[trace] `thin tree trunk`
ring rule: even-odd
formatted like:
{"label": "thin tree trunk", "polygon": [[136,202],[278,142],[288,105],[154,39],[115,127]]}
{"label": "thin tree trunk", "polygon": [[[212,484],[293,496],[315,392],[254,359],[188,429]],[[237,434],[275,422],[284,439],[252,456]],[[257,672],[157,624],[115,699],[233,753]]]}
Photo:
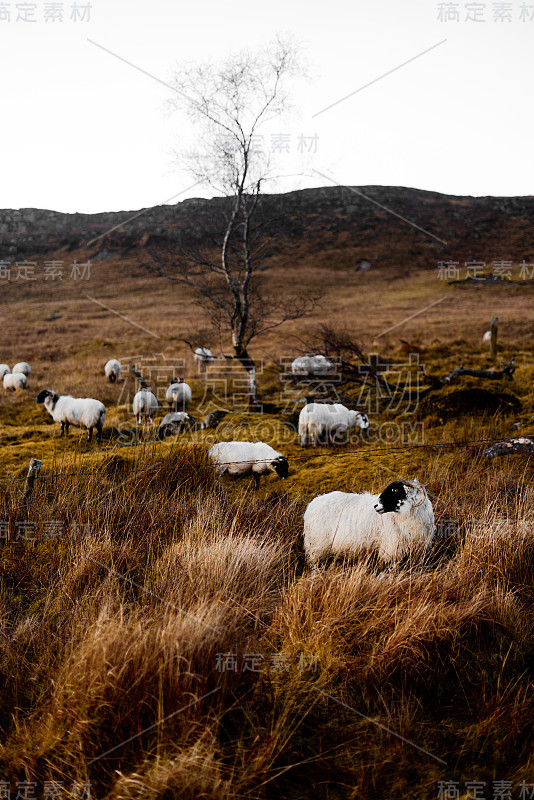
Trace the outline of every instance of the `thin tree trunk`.
{"label": "thin tree trunk", "polygon": [[258,411],[257,382],[257,373],[255,363],[246,350],[241,349],[238,345],[234,345],[234,351],[235,357],[241,364],[247,372],[248,380],[248,385],[247,390],[249,411]]}
{"label": "thin tree trunk", "polygon": [[252,366],[248,371],[248,401],[250,410],[256,410],[258,405],[257,388],[257,382],[256,367]]}

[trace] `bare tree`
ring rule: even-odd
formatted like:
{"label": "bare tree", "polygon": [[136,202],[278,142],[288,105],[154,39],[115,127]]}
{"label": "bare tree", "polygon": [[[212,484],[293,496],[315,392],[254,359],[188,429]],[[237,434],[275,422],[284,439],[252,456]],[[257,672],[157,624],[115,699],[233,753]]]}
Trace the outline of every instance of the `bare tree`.
{"label": "bare tree", "polygon": [[[321,323],[306,341],[300,340],[304,347],[306,353],[319,353],[328,358],[335,357],[338,366],[343,376],[343,383],[354,382],[366,383],[370,375],[382,389],[389,398],[391,394],[391,390],[385,378],[381,374],[373,356],[368,357],[364,354],[363,345],[358,339],[345,328],[339,329],[333,327],[327,323]],[[360,364],[354,364],[357,360]]]}
{"label": "bare tree", "polygon": [[261,211],[261,197],[264,184],[271,177],[269,159],[257,149],[256,137],[260,128],[288,107],[286,84],[298,72],[294,47],[278,40],[266,50],[255,54],[240,52],[221,64],[199,64],[183,66],[174,79],[178,107],[185,109],[194,126],[197,144],[193,151],[180,153],[187,169],[198,181],[208,185],[224,196],[221,204],[223,215],[217,247],[189,248],[177,256],[172,275],[166,277],[186,283],[195,290],[223,349],[223,340],[231,339],[232,354],[225,357],[237,359],[248,373],[249,405],[253,408],[257,403],[256,363],[249,349],[251,341],[266,331],[303,316],[310,310],[317,298],[276,298],[265,277],[260,274],[261,259],[265,260],[269,245],[268,223]]}

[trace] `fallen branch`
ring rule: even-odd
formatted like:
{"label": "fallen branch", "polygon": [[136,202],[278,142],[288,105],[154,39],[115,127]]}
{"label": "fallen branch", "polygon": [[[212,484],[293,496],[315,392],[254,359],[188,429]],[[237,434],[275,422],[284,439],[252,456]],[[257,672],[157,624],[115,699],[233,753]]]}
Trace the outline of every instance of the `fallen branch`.
{"label": "fallen branch", "polygon": [[501,364],[501,370],[479,370],[461,367],[456,368],[447,376],[443,379],[443,383],[450,383],[458,377],[464,375],[492,380],[499,380],[506,376],[509,380],[513,380],[513,375],[516,368],[514,364],[514,358],[512,358],[507,365]]}
{"label": "fallen branch", "polygon": [[459,377],[464,376],[476,377],[489,380],[502,380],[505,376],[508,380],[512,380],[515,369],[514,357],[506,365],[501,363],[501,370],[480,370],[468,368],[461,366],[454,369],[447,376],[441,377],[427,375],[423,365],[419,365],[424,378],[432,385],[426,390],[425,394],[434,389],[438,389],[454,381]]}

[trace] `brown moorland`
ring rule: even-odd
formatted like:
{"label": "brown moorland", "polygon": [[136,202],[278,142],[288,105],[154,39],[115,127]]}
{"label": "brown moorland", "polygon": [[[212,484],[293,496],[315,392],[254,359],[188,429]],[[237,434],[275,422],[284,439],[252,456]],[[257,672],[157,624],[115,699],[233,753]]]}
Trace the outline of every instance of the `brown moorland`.
{"label": "brown moorland", "polygon": [[[396,210],[451,243],[445,246],[393,217],[361,207],[356,198],[321,190],[294,209],[294,225],[283,225],[261,277],[274,297],[321,290],[322,299],[311,315],[265,334],[251,348],[260,363],[259,392],[266,414],[250,414],[239,401],[241,371],[199,373],[183,338],[192,338],[207,325],[191,292],[159,275],[160,264],[170,269],[176,242],[166,229],[174,220],[171,206],[88,246],[110,220],[78,220],[67,242],[56,218],[30,241],[28,227],[2,234],[14,260],[35,262],[35,281],[1,279],[2,362],[28,361],[32,368],[27,393],[0,395],[0,599],[1,699],[0,780],[36,782],[36,797],[57,781],[68,798],[89,781],[94,798],[436,798],[448,783],[467,798],[469,781],[483,781],[489,798],[495,781],[509,781],[515,798],[523,783],[534,785],[532,717],[534,710],[534,488],[531,456],[484,457],[484,443],[518,435],[534,436],[534,279],[519,279],[521,261],[531,261],[531,198],[456,198],[392,189]],[[302,559],[302,513],[312,496],[332,489],[379,491],[397,477],[421,479],[432,497],[439,533],[427,563],[385,573],[366,562],[331,564],[312,577]],[[348,332],[391,368],[385,374],[397,389],[393,403],[352,382],[341,390],[366,405],[372,425],[369,440],[356,433],[346,444],[301,450],[293,425],[307,385],[291,386],[281,374],[281,365],[307,350],[319,324]],[[217,427],[156,442],[150,426],[136,429],[130,407],[135,381],[129,370],[115,385],[104,380],[103,365],[110,356],[140,367],[162,399],[170,368],[182,372],[194,390],[190,411],[197,419],[219,404],[230,412]],[[255,493],[248,481],[216,480],[205,456],[209,442],[232,438],[261,438],[290,456],[290,476],[284,484],[269,476]],[[65,440],[35,397],[42,388],[101,399],[108,409],[103,445],[88,444],[79,430]],[[445,375],[458,365],[490,370],[515,357],[514,380],[483,383],[490,394],[512,397],[491,405],[452,408],[451,394],[482,387],[477,378],[463,378],[421,400],[426,384],[417,363],[432,375]],[[438,260],[472,262],[512,261],[512,281],[451,283],[438,277]],[[30,457],[42,458],[42,477],[29,504],[20,499]],[[494,363],[481,339],[493,315],[499,316],[499,356]],[[63,280],[44,279],[45,262],[63,261]],[[88,280],[70,278],[72,261],[91,264]],[[184,208],[200,208],[209,229],[209,201],[185,201]],[[371,259],[368,272],[354,270],[360,257]],[[219,350],[215,339],[197,342]]]}

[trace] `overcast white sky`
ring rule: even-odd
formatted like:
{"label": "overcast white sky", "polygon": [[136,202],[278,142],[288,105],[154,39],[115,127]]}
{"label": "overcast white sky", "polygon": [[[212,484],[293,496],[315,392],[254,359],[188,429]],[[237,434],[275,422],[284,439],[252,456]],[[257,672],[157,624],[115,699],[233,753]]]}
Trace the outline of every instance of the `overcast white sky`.
{"label": "overcast white sky", "polygon": [[[328,184],[325,178],[298,175],[305,169],[331,174],[339,183],[354,185],[400,185],[456,194],[528,195],[532,193],[532,84],[534,49],[534,6],[519,0],[478,3],[483,22],[468,21],[473,4],[462,0],[449,8],[459,13],[460,21],[439,22],[440,3],[433,0],[332,0],[328,3],[299,1],[201,0],[192,4],[165,0],[91,0],[90,21],[70,20],[74,0],[56,4],[63,9],[63,21],[44,22],[49,0],[5,0],[0,5],[11,20],[0,19],[0,58],[2,105],[2,166],[0,208],[39,207],[71,212],[129,210],[160,204],[187,188],[193,182],[174,165],[172,152],[190,141],[193,134],[184,119],[168,113],[169,89],[100,48],[104,47],[164,81],[170,81],[177,61],[219,59],[235,49],[261,47],[278,32],[293,35],[303,46],[313,78],[293,96],[299,116],[268,128],[262,146],[272,148],[272,135],[287,133],[290,152],[280,157],[280,172],[288,176],[269,189],[281,191]],[[318,116],[320,110],[432,47],[428,52]],[[198,187],[176,198],[212,195]],[[16,17],[28,12],[29,5],[37,22],[24,22]],[[494,17],[511,13],[512,21],[494,21]],[[300,144],[313,152],[299,153],[299,135],[306,137]],[[81,12],[86,0],[77,0]]]}

